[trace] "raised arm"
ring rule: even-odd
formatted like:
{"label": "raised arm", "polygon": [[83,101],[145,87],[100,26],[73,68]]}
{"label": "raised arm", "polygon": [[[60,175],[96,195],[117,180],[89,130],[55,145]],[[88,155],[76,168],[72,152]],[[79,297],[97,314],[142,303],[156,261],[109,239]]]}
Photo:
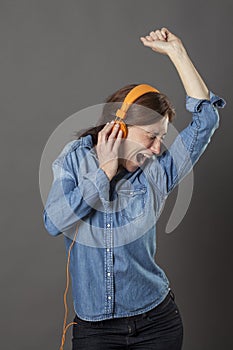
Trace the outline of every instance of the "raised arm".
{"label": "raised arm", "polygon": [[150,162],[148,169],[152,181],[162,195],[162,197],[167,196],[175,187],[190,171],[204,151],[209,143],[214,132],[219,127],[219,115],[216,107],[224,108],[226,102],[211,91],[209,91],[204,82],[192,63],[180,39],[173,34],[165,27],[160,30],[152,31],[148,36],[140,38],[144,45],[156,52],[168,55],[175,66],[183,84],[186,92],[186,109],[192,113],[192,120],[186,128],[181,131],[167,151],[166,151],[154,161]]}
{"label": "raised arm", "polygon": [[151,31],[148,36],[140,38],[144,45],[151,48],[153,51],[167,55],[168,55],[171,60],[175,66],[182,82],[187,95],[199,99],[205,99],[209,100],[210,96],[209,91],[206,85],[194,66],[188,55],[186,50],[183,45],[180,39],[169,31],[167,28],[162,28],[161,30]]}

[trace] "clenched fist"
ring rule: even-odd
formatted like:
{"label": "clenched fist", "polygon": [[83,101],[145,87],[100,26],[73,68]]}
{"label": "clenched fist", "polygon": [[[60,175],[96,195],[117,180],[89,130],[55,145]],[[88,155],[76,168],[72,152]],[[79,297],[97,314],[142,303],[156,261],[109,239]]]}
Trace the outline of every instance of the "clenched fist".
{"label": "clenched fist", "polygon": [[151,31],[148,35],[144,37],[140,37],[140,39],[144,45],[145,46],[150,47],[153,51],[164,54],[169,55],[173,53],[175,51],[184,50],[183,44],[182,43],[180,39],[172,33],[166,28],[163,28],[160,30]]}

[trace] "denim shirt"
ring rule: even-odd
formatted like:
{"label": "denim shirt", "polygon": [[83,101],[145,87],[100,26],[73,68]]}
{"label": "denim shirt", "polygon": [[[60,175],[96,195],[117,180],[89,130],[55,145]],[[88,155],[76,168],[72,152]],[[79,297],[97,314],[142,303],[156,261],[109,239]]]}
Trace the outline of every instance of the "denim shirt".
{"label": "denim shirt", "polygon": [[210,92],[210,100],[198,99],[186,95],[186,109],[192,113],[192,120],[185,129],[180,132],[171,145],[163,154],[153,159],[147,159],[142,166],[133,172],[128,172],[125,168],[110,181],[103,170],[98,165],[98,159],[93,146],[91,134],[69,142],[64,148],[52,165],[54,179],[49,193],[43,213],[44,226],[53,237],[63,233],[67,254],[75,232],[78,223],[78,234],[71,251],[70,264],[70,270],[72,285],[73,304],[76,314],[84,320],[95,321],[113,318],[131,316],[143,313],[152,309],[163,301],[170,289],[169,281],[165,273],[158,265],[155,260],[156,248],[156,224],[167,196],[190,171],[206,148],[214,132],[219,127],[219,116],[217,107],[223,108],[226,102],[221,98]]}

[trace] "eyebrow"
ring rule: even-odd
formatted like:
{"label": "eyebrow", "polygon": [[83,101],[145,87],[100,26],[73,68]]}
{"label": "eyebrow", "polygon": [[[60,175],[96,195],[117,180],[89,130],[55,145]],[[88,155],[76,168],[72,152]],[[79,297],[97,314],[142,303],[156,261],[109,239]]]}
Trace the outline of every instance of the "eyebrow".
{"label": "eyebrow", "polygon": [[[159,134],[159,132],[147,132],[150,134],[154,136],[160,135]],[[163,136],[167,134],[167,133],[166,132],[161,135]]]}

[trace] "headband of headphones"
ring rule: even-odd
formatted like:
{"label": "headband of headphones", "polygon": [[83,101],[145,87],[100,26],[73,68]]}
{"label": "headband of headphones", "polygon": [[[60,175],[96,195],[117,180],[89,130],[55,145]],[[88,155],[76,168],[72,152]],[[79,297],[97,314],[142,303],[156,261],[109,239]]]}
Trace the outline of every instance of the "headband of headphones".
{"label": "headband of headphones", "polygon": [[126,96],[120,109],[118,109],[116,113],[116,117],[121,118],[119,119],[124,119],[126,115],[126,113],[132,103],[138,98],[142,95],[149,92],[154,92],[159,93],[159,91],[153,87],[147,84],[140,84],[133,88]]}

